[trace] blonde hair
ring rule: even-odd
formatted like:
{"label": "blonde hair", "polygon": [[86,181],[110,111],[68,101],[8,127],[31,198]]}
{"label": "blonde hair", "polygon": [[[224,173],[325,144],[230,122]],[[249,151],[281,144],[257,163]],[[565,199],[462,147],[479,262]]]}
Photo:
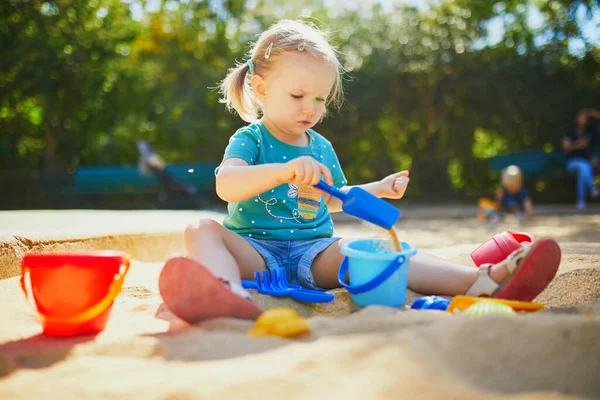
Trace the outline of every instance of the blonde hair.
{"label": "blonde hair", "polygon": [[289,52],[296,51],[305,51],[331,64],[336,69],[336,77],[331,94],[328,98],[327,103],[340,107],[343,98],[342,77],[343,69],[337,57],[335,48],[329,44],[327,34],[321,31],[313,24],[305,22],[289,20],[282,20],[272,26],[261,34],[248,53],[248,59],[253,65],[252,72],[248,62],[240,63],[235,67],[229,70],[228,74],[220,84],[221,102],[225,103],[228,110],[237,112],[242,119],[248,122],[253,122],[260,118],[262,111],[261,105],[252,92],[249,78],[251,73],[266,77],[272,70],[278,58]]}
{"label": "blonde hair", "polygon": [[511,165],[502,171],[502,181],[505,183],[515,182],[519,181],[517,182],[521,182],[523,177],[522,172],[518,166],[514,165]]}

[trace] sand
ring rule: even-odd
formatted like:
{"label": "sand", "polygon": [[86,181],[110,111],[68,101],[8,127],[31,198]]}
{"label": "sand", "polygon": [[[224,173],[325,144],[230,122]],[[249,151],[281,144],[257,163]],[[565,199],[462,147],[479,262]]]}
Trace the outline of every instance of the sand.
{"label": "sand", "polygon": [[[311,334],[295,340],[272,337],[255,338],[248,335],[253,322],[224,319],[191,326],[178,319],[162,306],[155,283],[162,263],[134,261],[122,293],[116,300],[106,330],[99,335],[56,338],[43,336],[35,314],[19,290],[17,277],[0,280],[0,399],[184,399],[207,398],[296,398],[541,399],[600,398],[600,339],[600,215],[571,215],[540,218],[534,225],[519,227],[538,236],[552,235],[557,238],[563,251],[563,262],[555,281],[537,298],[549,308],[541,313],[508,317],[492,316],[470,320],[464,316],[435,311],[418,311],[377,307],[359,308],[351,303],[346,292],[337,290],[334,304],[312,307],[256,294],[255,301],[262,307],[291,306],[307,317],[312,329]],[[468,254],[482,240],[495,231],[516,227],[508,223],[494,226],[480,225],[468,219],[432,219],[428,220],[408,220],[400,224],[399,231],[403,239],[434,254],[464,263],[470,263]],[[338,233],[346,236],[370,236],[379,234],[360,224],[344,223],[338,225]],[[169,240],[163,252],[175,250]],[[420,295],[410,292],[408,304]],[[133,254],[141,250],[132,245]],[[99,244],[89,241],[90,248]]]}

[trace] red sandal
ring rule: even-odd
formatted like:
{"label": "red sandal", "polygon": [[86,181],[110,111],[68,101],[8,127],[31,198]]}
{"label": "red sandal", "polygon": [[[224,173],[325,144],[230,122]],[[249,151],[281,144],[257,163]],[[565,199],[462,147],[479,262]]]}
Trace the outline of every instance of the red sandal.
{"label": "red sandal", "polygon": [[[486,296],[509,300],[532,301],[544,290],[553,279],[559,267],[561,258],[561,250],[555,240],[548,238],[536,240],[531,244],[527,242],[522,243],[522,248],[516,250],[503,261],[496,264],[485,264],[480,267],[476,281],[466,294],[470,296]],[[494,281],[489,274],[490,267],[498,268],[502,266],[508,270],[509,275],[501,284]]]}
{"label": "red sandal", "polygon": [[167,261],[159,276],[159,292],[167,308],[177,316],[187,322],[193,324],[199,322],[216,318],[234,318],[255,320],[263,311],[247,298],[248,294],[238,285],[217,278],[200,264],[188,258],[182,257],[176,257]]}

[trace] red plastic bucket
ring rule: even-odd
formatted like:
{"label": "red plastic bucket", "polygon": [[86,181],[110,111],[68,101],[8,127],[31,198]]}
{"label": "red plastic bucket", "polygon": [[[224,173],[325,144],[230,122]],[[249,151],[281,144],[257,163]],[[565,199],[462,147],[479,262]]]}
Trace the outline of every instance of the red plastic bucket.
{"label": "red plastic bucket", "polygon": [[480,266],[483,264],[490,263],[494,264],[502,261],[515,250],[520,248],[522,242],[533,242],[535,236],[522,232],[517,232],[505,231],[494,235],[490,240],[489,240],[481,245],[473,251],[470,255],[476,266]]}
{"label": "red plastic bucket", "polygon": [[[128,271],[130,264],[129,256],[119,252],[99,252],[93,253],[58,254],[29,254],[24,256],[21,265],[21,286],[26,296],[35,307],[40,317],[44,334],[54,336],[67,336],[84,333],[98,333],[105,328],[114,300],[121,291],[124,278]],[[25,282],[29,276],[30,288]]]}

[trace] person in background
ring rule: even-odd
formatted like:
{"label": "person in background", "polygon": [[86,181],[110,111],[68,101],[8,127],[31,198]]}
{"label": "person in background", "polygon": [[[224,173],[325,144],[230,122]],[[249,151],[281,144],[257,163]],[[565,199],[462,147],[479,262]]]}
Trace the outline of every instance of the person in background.
{"label": "person in background", "polygon": [[600,111],[593,109],[582,109],[577,113],[575,126],[568,130],[562,142],[562,146],[567,158],[566,169],[568,173],[576,175],[577,179],[577,201],[576,205],[578,209],[583,209],[587,207],[586,200],[588,191],[592,199],[600,196],[600,189],[594,185],[594,177],[593,168],[599,166],[598,158],[594,156],[593,150],[595,146],[599,145],[597,128],[591,123],[590,118],[600,119]]}

